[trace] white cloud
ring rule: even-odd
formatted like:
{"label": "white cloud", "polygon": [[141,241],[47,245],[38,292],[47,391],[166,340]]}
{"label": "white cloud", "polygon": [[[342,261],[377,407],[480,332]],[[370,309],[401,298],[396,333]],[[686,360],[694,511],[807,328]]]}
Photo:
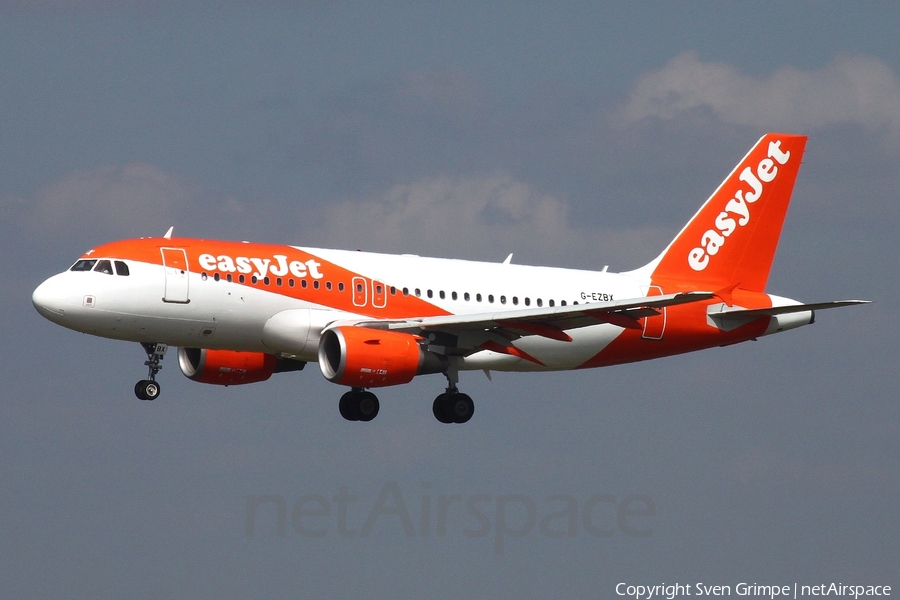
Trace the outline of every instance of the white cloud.
{"label": "white cloud", "polygon": [[682,111],[704,107],[709,109],[720,119],[729,123],[773,129],[799,129],[845,123],[858,124],[870,129],[887,128],[900,131],[900,81],[892,69],[882,61],[863,55],[839,57],[818,70],[804,71],[791,66],[782,67],[767,77],[758,78],[743,74],[729,64],[700,61],[695,53],[688,52],[677,56],[661,69],[642,75],[632,87],[629,100],[618,117],[627,124],[649,117],[672,119]]}
{"label": "white cloud", "polygon": [[[303,244],[332,248],[359,249],[392,253],[411,252],[423,255],[498,261],[513,251],[514,262],[598,269],[608,264],[616,271],[639,267],[665,246],[667,235],[658,228],[615,229],[569,223],[567,203],[506,173],[477,176],[435,176],[393,186],[381,194],[361,200],[346,200],[303,212]],[[11,198],[5,202],[10,217],[30,229],[60,238],[73,236],[93,241],[162,234],[171,225],[176,225],[176,235],[192,235],[192,215],[211,207],[203,189],[150,164],[136,163],[119,167],[107,165],[72,173],[43,186],[27,199]],[[216,213],[241,214],[244,227],[240,235],[248,239],[263,233],[246,222],[245,207],[228,197],[208,216],[216,229],[227,225]]]}
{"label": "white cloud", "polygon": [[650,229],[603,230],[569,225],[566,203],[506,174],[499,173],[480,177],[429,177],[393,187],[380,197],[360,202],[348,201],[326,207],[315,231],[306,232],[306,240],[313,236],[319,245],[389,252],[411,252],[427,255],[500,261],[510,252],[516,253],[518,260],[544,264],[601,268],[604,264],[613,263],[625,269],[636,267],[634,255],[648,243],[661,250],[658,231]]}

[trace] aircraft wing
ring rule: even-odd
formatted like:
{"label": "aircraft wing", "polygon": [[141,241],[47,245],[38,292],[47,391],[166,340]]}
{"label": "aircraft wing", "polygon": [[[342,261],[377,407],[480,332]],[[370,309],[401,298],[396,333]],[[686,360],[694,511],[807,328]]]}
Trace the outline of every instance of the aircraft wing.
{"label": "aircraft wing", "polygon": [[[658,314],[663,307],[707,300],[715,297],[712,292],[693,291],[675,294],[629,299],[620,301],[525,309],[511,311],[425,317],[399,320],[385,320],[354,322],[356,326],[400,331],[427,336],[437,344],[460,349],[472,349],[483,348],[485,342],[510,341],[526,335],[537,335],[560,341],[572,341],[566,330],[607,323],[626,328],[642,329],[639,318]],[[446,340],[448,335],[457,339]]]}

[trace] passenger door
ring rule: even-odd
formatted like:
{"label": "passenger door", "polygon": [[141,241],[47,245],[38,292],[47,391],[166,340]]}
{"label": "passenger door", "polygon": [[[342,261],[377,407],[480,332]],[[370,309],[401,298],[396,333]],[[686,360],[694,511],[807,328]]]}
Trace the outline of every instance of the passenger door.
{"label": "passenger door", "polygon": [[176,248],[161,248],[162,257],[165,274],[165,289],[163,301],[173,303],[189,303],[189,273],[186,253],[184,249]]}

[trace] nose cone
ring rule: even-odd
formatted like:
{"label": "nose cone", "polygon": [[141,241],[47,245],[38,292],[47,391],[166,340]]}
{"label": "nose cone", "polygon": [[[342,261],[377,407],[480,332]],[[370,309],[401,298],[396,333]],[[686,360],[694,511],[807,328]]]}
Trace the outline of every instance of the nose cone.
{"label": "nose cone", "polygon": [[46,318],[57,323],[61,321],[65,314],[65,304],[66,304],[64,283],[60,274],[50,278],[45,281],[35,289],[32,295],[32,302],[38,312]]}

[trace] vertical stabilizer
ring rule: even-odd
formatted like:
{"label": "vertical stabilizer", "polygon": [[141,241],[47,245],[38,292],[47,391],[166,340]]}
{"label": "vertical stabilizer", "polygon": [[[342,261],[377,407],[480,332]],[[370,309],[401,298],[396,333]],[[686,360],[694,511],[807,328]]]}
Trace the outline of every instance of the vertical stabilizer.
{"label": "vertical stabilizer", "polygon": [[649,274],[654,283],[697,286],[715,290],[731,285],[750,291],[764,291],[807,140],[806,136],[770,133],[761,138],[658,258],[636,273]]}

